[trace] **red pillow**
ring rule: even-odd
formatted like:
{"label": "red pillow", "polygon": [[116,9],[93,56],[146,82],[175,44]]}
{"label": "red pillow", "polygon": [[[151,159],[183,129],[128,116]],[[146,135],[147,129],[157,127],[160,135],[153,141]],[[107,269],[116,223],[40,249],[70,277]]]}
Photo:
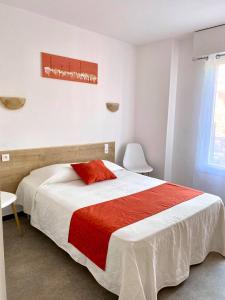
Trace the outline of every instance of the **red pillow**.
{"label": "red pillow", "polygon": [[95,182],[113,179],[117,178],[115,174],[110,171],[104,164],[101,160],[94,160],[87,163],[85,163],[71,164],[72,167],[81,178],[86,184],[90,184]]}

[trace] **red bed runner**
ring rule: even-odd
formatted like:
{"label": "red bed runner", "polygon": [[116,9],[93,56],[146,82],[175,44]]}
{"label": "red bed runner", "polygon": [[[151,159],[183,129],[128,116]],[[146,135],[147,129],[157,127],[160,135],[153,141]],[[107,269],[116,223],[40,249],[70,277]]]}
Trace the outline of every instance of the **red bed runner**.
{"label": "red bed runner", "polygon": [[82,208],[74,212],[71,219],[68,242],[75,246],[80,251],[84,254],[93,262],[102,269],[105,270],[106,266],[106,261],[109,241],[112,233],[121,228],[163,211],[176,205],[191,199],[203,193],[203,192],[170,183],[165,183],[158,186],[133,194],[101,203]]}

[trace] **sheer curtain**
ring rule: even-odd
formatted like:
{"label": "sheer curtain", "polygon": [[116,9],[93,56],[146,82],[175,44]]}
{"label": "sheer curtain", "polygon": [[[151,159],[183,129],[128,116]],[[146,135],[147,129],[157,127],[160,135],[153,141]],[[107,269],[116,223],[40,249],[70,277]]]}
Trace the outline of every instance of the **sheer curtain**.
{"label": "sheer curtain", "polygon": [[210,151],[212,146],[212,136],[214,133],[214,116],[216,89],[216,84],[218,68],[218,65],[221,61],[217,59],[215,55],[212,55],[204,64],[202,69],[200,73],[202,77],[201,84],[198,88],[201,96],[199,98],[201,101],[199,108],[198,107],[199,122],[197,130],[196,150],[193,183],[194,187],[205,191],[211,193],[217,194],[225,201],[225,167],[218,164],[212,164],[209,159],[210,155]]}

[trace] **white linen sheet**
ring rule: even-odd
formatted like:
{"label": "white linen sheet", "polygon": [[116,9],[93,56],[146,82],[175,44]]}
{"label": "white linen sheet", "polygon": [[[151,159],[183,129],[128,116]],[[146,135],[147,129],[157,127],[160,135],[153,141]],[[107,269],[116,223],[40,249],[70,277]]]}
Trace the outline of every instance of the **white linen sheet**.
{"label": "white linen sheet", "polygon": [[120,229],[113,233],[110,240],[107,258],[106,271],[102,270],[70,244],[67,242],[70,222],[71,217],[74,211],[80,208],[144,190],[162,184],[164,181],[132,173],[123,169],[115,172],[118,177],[117,179],[86,185],[80,180],[68,182],[39,185],[33,181],[31,175],[27,176],[20,184],[17,191],[18,203],[23,205],[25,212],[31,215],[31,224],[40,230],[53,240],[56,244],[67,252],[74,260],[87,267],[99,283],[108,290],[118,295],[120,300],[156,300],[158,291],[164,287],[176,285],[180,283],[188,277],[190,265],[202,262],[209,252],[215,251],[225,256],[225,229],[224,206],[220,198],[210,194],[204,194],[150,217]]}

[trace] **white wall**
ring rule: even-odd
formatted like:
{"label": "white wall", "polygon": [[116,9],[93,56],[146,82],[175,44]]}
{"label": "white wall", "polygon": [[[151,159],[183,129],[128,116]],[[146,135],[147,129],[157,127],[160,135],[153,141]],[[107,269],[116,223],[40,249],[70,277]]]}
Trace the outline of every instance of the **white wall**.
{"label": "white wall", "polygon": [[[133,139],[134,129],[134,114],[135,70],[136,63],[135,48],[125,43],[91,32],[21,10],[0,5],[0,34],[1,38],[0,55],[0,78],[1,96],[19,96],[26,97],[27,103],[21,110],[15,111],[7,110],[0,104],[0,148],[5,149],[38,147],[108,141],[116,141],[117,159],[121,161],[122,146]],[[99,66],[99,84],[95,85],[42,78],[40,74],[40,51],[96,62]],[[106,110],[105,101],[118,101],[121,109],[116,113],[112,113]]]}
{"label": "white wall", "polygon": [[193,38],[191,36],[179,41],[179,55],[178,74],[176,104],[175,130],[174,135],[173,161],[172,174],[172,180],[178,183],[191,186],[193,183],[193,176],[195,156],[195,148],[198,126],[198,117],[195,112],[196,99],[194,90],[196,77],[195,74],[195,68],[198,62],[192,62],[193,50]]}
{"label": "white wall", "polygon": [[193,56],[195,57],[199,57],[212,54],[224,52],[225,48],[225,42],[224,38],[225,34],[225,25],[222,25],[214,27],[198,31],[193,34]]}
{"label": "white wall", "polygon": [[156,42],[138,48],[137,57],[137,79],[136,107],[135,130],[135,139],[143,145],[148,160],[154,168],[152,175],[160,178],[164,177],[165,158],[166,148],[167,125],[170,79],[171,58],[173,45],[173,40],[166,40],[164,41]]}
{"label": "white wall", "polygon": [[176,124],[175,124],[177,92],[177,86],[178,68],[179,50],[179,46],[177,41],[174,41],[172,44],[171,60],[170,67],[170,83],[169,90],[168,109],[167,130],[166,141],[165,160],[164,175],[164,179],[170,181],[172,180],[173,154],[174,150],[175,131],[175,128]]}

